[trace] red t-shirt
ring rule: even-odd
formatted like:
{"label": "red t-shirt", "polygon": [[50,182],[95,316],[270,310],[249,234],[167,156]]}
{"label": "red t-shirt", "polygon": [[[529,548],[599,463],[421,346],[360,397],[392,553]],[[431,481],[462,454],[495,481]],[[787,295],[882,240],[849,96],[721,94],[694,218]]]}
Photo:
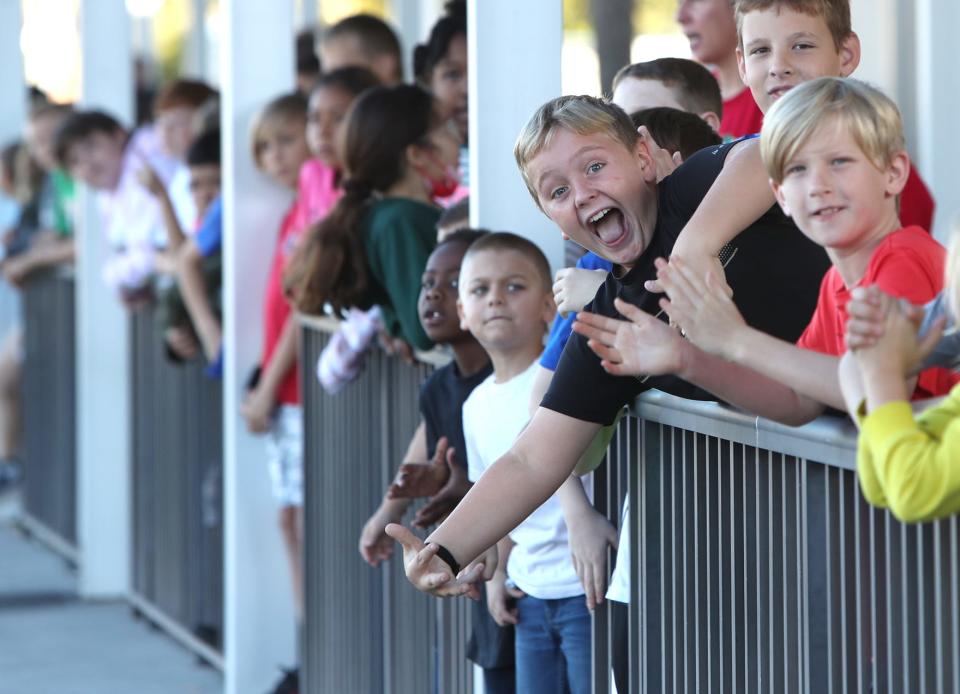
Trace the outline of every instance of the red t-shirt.
{"label": "red t-shirt", "polygon": [[735,96],[723,102],[723,112],[719,130],[720,137],[736,139],[745,136],[759,133],[763,123],[763,114],[755,102],[750,89],[744,88]]}
{"label": "red t-shirt", "polygon": [[[858,286],[878,285],[881,290],[890,295],[906,299],[915,304],[925,304],[936,296],[942,288],[944,276],[945,249],[922,228],[913,226],[900,229],[888,235],[874,251],[864,276]],[[800,347],[836,356],[842,355],[846,350],[844,337],[847,318],[846,306],[853,288],[847,288],[836,268],[831,267],[822,280],[817,306],[809,324],[796,344]],[[946,395],[956,383],[960,382],[960,374],[947,369],[931,368],[921,373],[913,396],[914,400]]]}
{"label": "red t-shirt", "polygon": [[[282,222],[267,282],[264,303],[264,342],[262,367],[265,371],[276,348],[286,322],[291,313],[291,307],[283,290],[283,271],[303,229],[302,220],[304,213],[296,201],[285,216]],[[277,403],[295,405],[300,403],[300,395],[298,370],[295,366],[289,370],[282,382],[277,394]]]}
{"label": "red t-shirt", "polygon": [[931,194],[917,171],[912,165],[908,178],[900,197],[900,220],[903,227],[918,226],[931,233],[935,204]]}

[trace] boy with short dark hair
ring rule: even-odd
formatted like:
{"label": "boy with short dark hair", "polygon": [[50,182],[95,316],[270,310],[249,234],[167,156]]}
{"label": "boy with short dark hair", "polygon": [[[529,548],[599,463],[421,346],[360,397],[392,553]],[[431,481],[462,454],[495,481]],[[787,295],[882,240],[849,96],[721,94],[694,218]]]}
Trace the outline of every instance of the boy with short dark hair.
{"label": "boy with short dark hair", "polygon": [[383,85],[391,86],[402,82],[402,58],[399,40],[391,27],[384,21],[370,14],[356,14],[343,19],[327,29],[321,39],[318,49],[322,68],[326,72],[349,66],[364,67],[374,73]]}
{"label": "boy with short dark hair", "polygon": [[668,107],[698,115],[715,131],[719,129],[724,110],[718,82],[706,67],[692,60],[668,57],[627,65],[620,69],[614,77],[611,101],[621,107],[629,114],[652,107]]}

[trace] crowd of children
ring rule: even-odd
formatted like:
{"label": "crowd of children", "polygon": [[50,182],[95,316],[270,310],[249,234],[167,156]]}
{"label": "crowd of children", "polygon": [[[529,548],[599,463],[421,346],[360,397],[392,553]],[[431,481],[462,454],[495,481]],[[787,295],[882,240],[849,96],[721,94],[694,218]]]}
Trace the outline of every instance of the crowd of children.
{"label": "crowd of children", "polygon": [[[411,57],[416,84],[401,84],[403,57],[391,27],[369,14],[350,17],[327,29],[317,43],[320,68],[300,50],[298,78],[311,91],[283,94],[263,106],[253,127],[251,156],[259,170],[294,196],[277,229],[262,309],[263,355],[238,406],[250,432],[263,434],[299,620],[303,620],[303,430],[295,311],[348,318],[318,369],[330,391],[345,387],[374,341],[406,357],[437,346],[453,358],[423,383],[419,403],[422,421],[392,484],[360,533],[359,552],[372,567],[391,557],[397,539],[410,582],[429,593],[477,597],[469,657],[483,669],[487,692],[590,692],[591,611],[607,597],[614,601],[614,677],[621,692],[627,687],[628,505],[624,499],[620,535],[591,505],[591,476],[626,405],[651,387],[688,398],[717,399],[787,424],[803,424],[829,409],[847,411],[861,429],[857,466],[864,497],[906,520],[928,519],[960,511],[959,342],[951,328],[960,305],[960,241],[948,253],[930,235],[934,201],[908,159],[897,105],[877,90],[851,78],[861,58],[847,0],[680,0],[676,16],[697,62],[668,57],[623,67],[608,98],[564,95],[534,112],[517,139],[515,159],[536,206],[585,253],[575,267],[552,274],[542,251],[521,236],[467,229],[467,21],[464,1],[453,0]],[[0,184],[21,207],[4,238],[1,272],[15,286],[41,267],[72,262],[73,179],[100,192],[104,234],[111,248],[103,278],[131,311],[153,301],[172,359],[204,359],[210,377],[219,376],[223,355],[219,292],[222,227],[217,93],[204,83],[179,79],[158,92],[152,124],[130,132],[108,114],[43,103],[32,111],[24,144],[4,149]],[[0,484],[15,478],[19,331],[14,329],[0,351]],[[425,541],[402,525],[413,498],[428,497],[412,524],[435,528]],[[909,401],[943,396],[948,399],[915,417]],[[606,548],[621,547],[609,584]],[[294,669],[275,691],[297,691]]]}

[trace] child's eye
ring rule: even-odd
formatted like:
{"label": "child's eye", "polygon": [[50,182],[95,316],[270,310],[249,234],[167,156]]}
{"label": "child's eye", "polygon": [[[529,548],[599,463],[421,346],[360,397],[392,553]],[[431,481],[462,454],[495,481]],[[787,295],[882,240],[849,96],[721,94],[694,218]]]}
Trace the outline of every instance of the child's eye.
{"label": "child's eye", "polygon": [[805,165],[796,164],[795,165],[791,165],[787,167],[785,171],[785,175],[789,176],[790,175],[801,173],[805,170]]}
{"label": "child's eye", "polygon": [[482,296],[487,292],[487,287],[482,285],[478,285],[471,288],[470,293],[475,296]]}
{"label": "child's eye", "polygon": [[796,49],[805,49],[814,48],[814,45],[809,43],[798,43],[794,45],[795,50]]}
{"label": "child's eye", "polygon": [[562,196],[567,190],[567,186],[561,186],[554,189],[550,194],[550,199],[556,199]]}
{"label": "child's eye", "polygon": [[449,288],[453,290],[457,290],[459,286],[459,282],[458,279],[451,279],[448,284]]}
{"label": "child's eye", "polygon": [[750,50],[750,55],[755,56],[761,55],[766,53],[770,50],[766,47],[756,47]]}
{"label": "child's eye", "polygon": [[601,162],[593,162],[588,167],[588,171],[591,173],[596,173],[604,168],[605,164]]}
{"label": "child's eye", "polygon": [[430,277],[424,277],[421,282],[421,289],[428,290],[432,289],[435,285],[435,281]]}
{"label": "child's eye", "polygon": [[518,283],[509,283],[507,286],[508,291],[513,292],[517,292],[521,291],[525,289],[525,285]]}
{"label": "child's eye", "polygon": [[844,164],[849,163],[852,161],[849,157],[837,157],[831,160],[831,165],[835,166]]}

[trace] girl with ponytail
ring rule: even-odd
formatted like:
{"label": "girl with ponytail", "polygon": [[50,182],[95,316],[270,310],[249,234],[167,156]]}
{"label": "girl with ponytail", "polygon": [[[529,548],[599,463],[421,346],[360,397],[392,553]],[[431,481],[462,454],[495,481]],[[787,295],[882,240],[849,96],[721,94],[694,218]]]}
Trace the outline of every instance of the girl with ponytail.
{"label": "girl with ponytail", "polygon": [[342,196],[327,217],[309,229],[297,258],[288,268],[286,285],[296,305],[302,312],[318,314],[328,305],[339,315],[352,306],[363,308],[380,305],[383,324],[391,334],[422,350],[432,347],[416,312],[422,271],[436,243],[436,223],[441,212],[434,199],[449,195],[458,183],[456,167],[460,137],[455,125],[448,120],[429,93],[417,86],[403,86],[370,88],[354,101],[347,116],[340,149],[343,168]]}

